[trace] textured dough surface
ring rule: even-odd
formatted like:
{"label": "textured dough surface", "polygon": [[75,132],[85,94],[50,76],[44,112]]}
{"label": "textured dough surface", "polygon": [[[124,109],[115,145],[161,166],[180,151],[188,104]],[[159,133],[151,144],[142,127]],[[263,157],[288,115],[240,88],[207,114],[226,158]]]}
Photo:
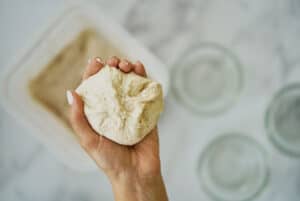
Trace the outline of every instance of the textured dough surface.
{"label": "textured dough surface", "polygon": [[105,66],[97,73],[82,82],[76,91],[82,98],[84,102],[84,112],[92,128],[98,133],[120,144],[127,145],[132,145],[137,143],[143,139],[156,125],[163,108],[163,100],[162,89],[160,84],[147,78],[142,77],[132,73],[126,74],[113,67]]}

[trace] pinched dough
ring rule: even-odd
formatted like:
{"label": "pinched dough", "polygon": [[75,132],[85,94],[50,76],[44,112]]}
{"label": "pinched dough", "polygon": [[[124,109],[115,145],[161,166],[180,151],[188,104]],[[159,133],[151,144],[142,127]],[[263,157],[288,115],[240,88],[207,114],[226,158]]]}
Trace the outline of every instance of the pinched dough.
{"label": "pinched dough", "polygon": [[116,68],[108,66],[105,66],[97,73],[82,82],[76,91],[82,98],[84,102],[84,112],[91,126],[97,133],[106,137],[122,145],[134,145],[143,139],[156,125],[163,108],[163,99],[162,88],[160,84],[147,78],[142,77],[133,73],[124,73]]}

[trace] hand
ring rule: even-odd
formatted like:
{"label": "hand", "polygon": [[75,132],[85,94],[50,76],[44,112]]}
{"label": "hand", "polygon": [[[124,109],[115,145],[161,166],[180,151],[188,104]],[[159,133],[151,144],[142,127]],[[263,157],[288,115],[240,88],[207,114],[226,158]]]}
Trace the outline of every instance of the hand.
{"label": "hand", "polygon": [[[80,144],[95,161],[100,168],[106,173],[112,184],[116,200],[148,200],[163,201],[167,200],[167,197],[161,174],[160,168],[159,149],[157,128],[153,129],[141,142],[133,146],[126,146],[120,145],[96,133],[89,124],[83,112],[83,103],[79,95],[71,91],[72,101],[70,121],[73,128],[79,139]],[[115,56],[105,62],[112,67],[117,68],[125,73],[134,72],[139,75],[146,76],[146,73],[143,65],[140,61],[133,64],[126,60],[119,61],[121,60]],[[99,58],[95,58],[89,61],[82,78],[85,79],[101,70],[101,69],[106,63]]]}

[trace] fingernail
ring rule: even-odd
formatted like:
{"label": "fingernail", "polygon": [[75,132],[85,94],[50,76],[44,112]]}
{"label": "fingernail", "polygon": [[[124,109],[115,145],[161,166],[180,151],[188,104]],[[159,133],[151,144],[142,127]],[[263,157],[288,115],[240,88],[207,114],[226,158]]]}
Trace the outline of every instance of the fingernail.
{"label": "fingernail", "polygon": [[105,63],[100,59],[102,58],[97,57],[96,60],[98,63],[103,64]]}
{"label": "fingernail", "polygon": [[66,95],[68,104],[71,105],[72,105],[73,101],[73,96],[70,90],[67,90]]}

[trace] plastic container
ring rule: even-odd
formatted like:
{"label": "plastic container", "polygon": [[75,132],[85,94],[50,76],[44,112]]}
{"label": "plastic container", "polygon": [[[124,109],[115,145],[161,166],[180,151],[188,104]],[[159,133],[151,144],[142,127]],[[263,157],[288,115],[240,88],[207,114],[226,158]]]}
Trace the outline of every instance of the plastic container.
{"label": "plastic container", "polygon": [[172,87],[178,100],[191,111],[201,115],[211,116],[219,114],[227,110],[234,105],[234,103],[238,100],[243,84],[243,74],[241,64],[238,59],[230,50],[215,43],[199,43],[187,49],[180,58],[174,65],[174,68],[172,72]]}
{"label": "plastic container", "polygon": [[289,156],[300,157],[300,94],[300,82],[296,82],[285,86],[276,93],[273,98],[266,112],[265,117],[265,125],[266,131],[271,142],[281,151]]}
{"label": "plastic container", "polygon": [[252,200],[263,190],[266,185],[269,174],[269,171],[266,158],[266,154],[263,148],[255,140],[250,137],[236,133],[229,133],[218,137],[206,147],[203,153],[202,153],[198,167],[199,178],[205,191],[215,199],[225,201],[239,201]]}
{"label": "plastic container", "polygon": [[2,72],[0,82],[2,102],[4,109],[25,126],[31,129],[31,133],[44,143],[61,161],[71,168],[83,171],[95,169],[96,165],[83,150],[78,143],[74,134],[64,126],[62,122],[51,113],[33,100],[28,91],[28,82],[38,74],[53,58],[57,54],[82,31],[88,28],[91,28],[99,32],[130,59],[134,60],[138,59],[142,61],[147,68],[148,75],[162,84],[164,95],[168,93],[169,79],[167,69],[156,57],[129,35],[130,34],[108,18],[95,5],[91,6],[73,6],[64,11],[63,15],[58,17],[45,31],[21,57],[17,58],[13,64],[7,68],[7,72]]}

